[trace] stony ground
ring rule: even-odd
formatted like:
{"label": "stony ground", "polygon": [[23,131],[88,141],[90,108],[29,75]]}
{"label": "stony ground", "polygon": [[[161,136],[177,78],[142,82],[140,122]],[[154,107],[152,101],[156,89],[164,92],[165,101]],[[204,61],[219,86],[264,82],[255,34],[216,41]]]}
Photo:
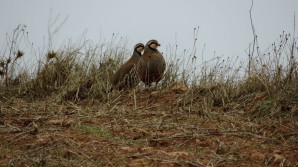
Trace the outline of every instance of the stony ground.
{"label": "stony ground", "polygon": [[263,117],[253,111],[256,100],[262,100],[263,94],[257,94],[252,98],[239,103],[216,107],[205,106],[205,98],[199,96],[194,97],[180,92],[168,91],[162,92],[140,91],[127,93],[110,95],[109,99],[105,102],[96,102],[96,100],[85,100],[79,103],[66,102],[62,103],[53,102],[53,100],[31,101],[15,98],[0,98],[0,166],[298,166],[298,109],[294,108],[288,113],[278,113],[274,115]]}

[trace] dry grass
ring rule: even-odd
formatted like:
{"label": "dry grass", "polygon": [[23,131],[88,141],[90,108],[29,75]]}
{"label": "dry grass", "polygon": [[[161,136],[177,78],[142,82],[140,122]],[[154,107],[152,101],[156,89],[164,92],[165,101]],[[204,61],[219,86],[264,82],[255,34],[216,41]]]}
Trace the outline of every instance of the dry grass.
{"label": "dry grass", "polygon": [[[26,54],[12,42],[8,47],[11,52],[5,52],[0,59],[0,151],[0,166],[140,166],[293,166],[297,166],[298,112],[297,60],[296,37],[283,33],[278,44],[274,44],[263,53],[258,47],[255,54],[248,53],[250,62],[242,62],[237,58],[223,59],[219,57],[200,63],[195,47],[186,59],[188,52],[178,54],[176,46],[167,50],[167,71],[157,90],[145,89],[140,85],[132,92],[110,92],[109,78],[125,59],[130,56],[130,51],[126,47],[126,41],[115,36],[108,43],[94,44],[86,40],[67,44],[63,49],[47,51],[38,63],[38,68],[32,72],[24,70],[19,63]],[[14,41],[18,41],[17,34],[24,32],[18,27],[14,32]],[[194,37],[198,30],[194,29]]]}

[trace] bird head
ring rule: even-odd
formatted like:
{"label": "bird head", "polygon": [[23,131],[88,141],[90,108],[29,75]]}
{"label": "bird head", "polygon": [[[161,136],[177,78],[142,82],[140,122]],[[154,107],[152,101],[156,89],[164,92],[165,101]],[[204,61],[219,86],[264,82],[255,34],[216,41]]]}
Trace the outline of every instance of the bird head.
{"label": "bird head", "polygon": [[135,45],[134,50],[139,53],[141,53],[144,49],[144,44],[140,43],[139,43]]}
{"label": "bird head", "polygon": [[156,49],[160,46],[162,46],[157,42],[159,41],[153,39],[149,41],[148,41],[146,45],[148,47],[152,49]]}

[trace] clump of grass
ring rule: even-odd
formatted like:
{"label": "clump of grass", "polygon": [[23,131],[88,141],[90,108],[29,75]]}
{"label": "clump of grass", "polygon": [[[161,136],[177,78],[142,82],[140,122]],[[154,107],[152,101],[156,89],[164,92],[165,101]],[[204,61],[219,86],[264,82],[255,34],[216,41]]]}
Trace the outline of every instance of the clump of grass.
{"label": "clump of grass", "polygon": [[256,111],[258,114],[257,118],[258,117],[264,117],[271,114],[273,111],[274,113],[275,105],[272,101],[269,100],[265,101],[259,102],[261,103],[256,106]]}
{"label": "clump of grass", "polygon": [[173,46],[169,45],[167,48],[167,53],[166,51],[165,55],[167,58],[166,70],[164,74],[163,78],[160,83],[161,87],[161,88],[165,89],[169,88],[172,84],[177,83],[182,83],[185,85],[187,85],[190,79],[190,78],[187,71],[189,70],[189,69],[186,64],[186,60],[183,59],[188,56],[186,50],[185,50],[181,53],[178,55],[177,51],[178,49],[178,45]]}
{"label": "clump of grass", "polygon": [[16,27],[12,33],[13,34],[7,34],[7,45],[0,58],[0,83],[4,84],[5,87],[9,87],[16,84],[16,78],[18,77],[18,73],[20,73],[20,71],[15,71],[18,70],[17,64],[18,66],[18,61],[23,57],[25,53],[19,48],[20,43],[24,41],[27,37],[26,25],[21,25],[21,24]]}
{"label": "clump of grass", "polygon": [[87,98],[91,99],[96,99],[101,101],[106,100],[108,94],[111,86],[110,83],[110,79],[113,74],[122,62],[124,57],[128,56],[128,52],[125,47],[126,43],[123,39],[120,39],[117,44],[111,43],[105,45],[95,46],[92,50],[92,52],[89,51],[84,54],[84,59],[78,61],[75,67],[75,69],[70,75],[68,83],[63,86],[61,93],[59,98],[63,100],[82,100]]}
{"label": "clump of grass", "polygon": [[79,101],[88,98],[92,99],[94,98],[102,100],[104,99],[110,88],[109,79],[122,61],[124,56],[127,56],[127,51],[125,48],[126,42],[122,38],[116,44],[112,42],[108,44],[93,45],[87,41],[77,44],[68,44],[66,48],[58,51],[49,51],[45,56],[45,62],[40,61],[36,76],[32,81],[31,93],[36,97],[50,96],[54,95],[58,101]]}
{"label": "clump of grass", "polygon": [[[53,92],[58,91],[60,86],[64,85],[72,71],[74,66],[75,66],[75,58],[77,51],[72,51],[68,52],[59,52],[49,51],[47,54],[47,59],[44,65],[43,66],[41,61],[35,78],[32,83],[32,91],[36,96],[41,95],[48,95]],[[51,57],[53,58],[49,58],[49,55],[53,56]]]}
{"label": "clump of grass", "polygon": [[[0,85],[4,90],[14,91],[9,95],[25,95],[32,99],[47,97],[54,97],[59,101],[79,101],[87,98],[104,100],[105,96],[110,88],[109,79],[123,61],[124,57],[128,56],[128,51],[126,48],[126,39],[120,38],[114,33],[110,42],[98,44],[94,44],[90,41],[86,40],[83,37],[77,42],[70,41],[64,46],[57,50],[49,49],[40,60],[38,60],[37,67],[31,67],[30,70],[22,70],[22,67],[17,62],[24,56],[24,52],[19,49],[16,43],[20,43],[20,35],[24,30],[25,27],[18,26],[13,33],[13,39],[7,43],[11,42],[11,46],[6,46],[9,50],[9,54],[4,53],[5,57],[0,58]],[[31,70],[36,68],[36,70]]]}
{"label": "clump of grass", "polygon": [[[272,48],[266,49],[266,52],[262,53],[261,49],[256,44],[257,52],[253,57],[251,53],[248,53],[249,58],[249,62],[241,61],[238,57],[223,59],[220,57],[216,57],[210,60],[201,62],[201,65],[192,66],[188,73],[190,77],[190,82],[187,83],[191,88],[184,99],[184,104],[191,108],[194,99],[200,99],[202,109],[207,112],[211,110],[215,107],[227,107],[231,104],[235,104],[246,106],[245,102],[254,101],[258,94],[262,93],[266,93],[266,98],[261,101],[261,103],[252,103],[259,106],[256,110],[267,114],[262,114],[262,116],[270,116],[278,110],[289,110],[293,109],[297,100],[297,93],[298,89],[297,84],[297,62],[296,64],[297,51],[295,51],[297,38],[293,37],[283,32],[280,36],[280,40],[278,44],[273,43]],[[263,111],[268,105],[263,104],[263,100],[267,101],[274,102],[274,105],[270,105],[270,110]],[[192,60],[193,62],[197,56],[196,54],[191,54]],[[173,67],[179,68],[181,66],[177,65]],[[182,69],[170,70],[173,71],[178,71]]]}

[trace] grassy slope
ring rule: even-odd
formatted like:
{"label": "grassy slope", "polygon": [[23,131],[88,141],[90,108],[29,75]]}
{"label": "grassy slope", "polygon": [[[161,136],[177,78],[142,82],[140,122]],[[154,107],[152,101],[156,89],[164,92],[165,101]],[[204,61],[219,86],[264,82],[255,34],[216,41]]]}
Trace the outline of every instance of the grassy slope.
{"label": "grassy slope", "polygon": [[[149,89],[143,89],[142,84],[135,91],[123,92],[110,92],[109,78],[129,53],[125,41],[113,39],[110,43],[93,45],[85,40],[75,44],[70,43],[65,47],[56,51],[51,50],[38,62],[39,66],[32,74],[20,65],[23,57],[27,55],[12,42],[4,57],[0,58],[0,166],[12,165],[19,166],[104,166],[108,165],[123,166],[250,166],[278,165],[289,166],[298,166],[298,146],[298,110],[297,106],[298,98],[298,78],[296,44],[297,38],[289,38],[288,34],[282,34],[279,43],[263,55],[259,49],[249,60],[249,65],[230,59],[224,60],[217,58],[197,65],[197,56],[193,52],[189,60],[183,55],[184,61],[175,53],[165,53],[168,57],[167,71],[157,90]],[[190,62],[187,69],[181,68],[185,62]],[[23,32],[20,27],[14,33]],[[17,37],[11,41],[18,41]]]}

